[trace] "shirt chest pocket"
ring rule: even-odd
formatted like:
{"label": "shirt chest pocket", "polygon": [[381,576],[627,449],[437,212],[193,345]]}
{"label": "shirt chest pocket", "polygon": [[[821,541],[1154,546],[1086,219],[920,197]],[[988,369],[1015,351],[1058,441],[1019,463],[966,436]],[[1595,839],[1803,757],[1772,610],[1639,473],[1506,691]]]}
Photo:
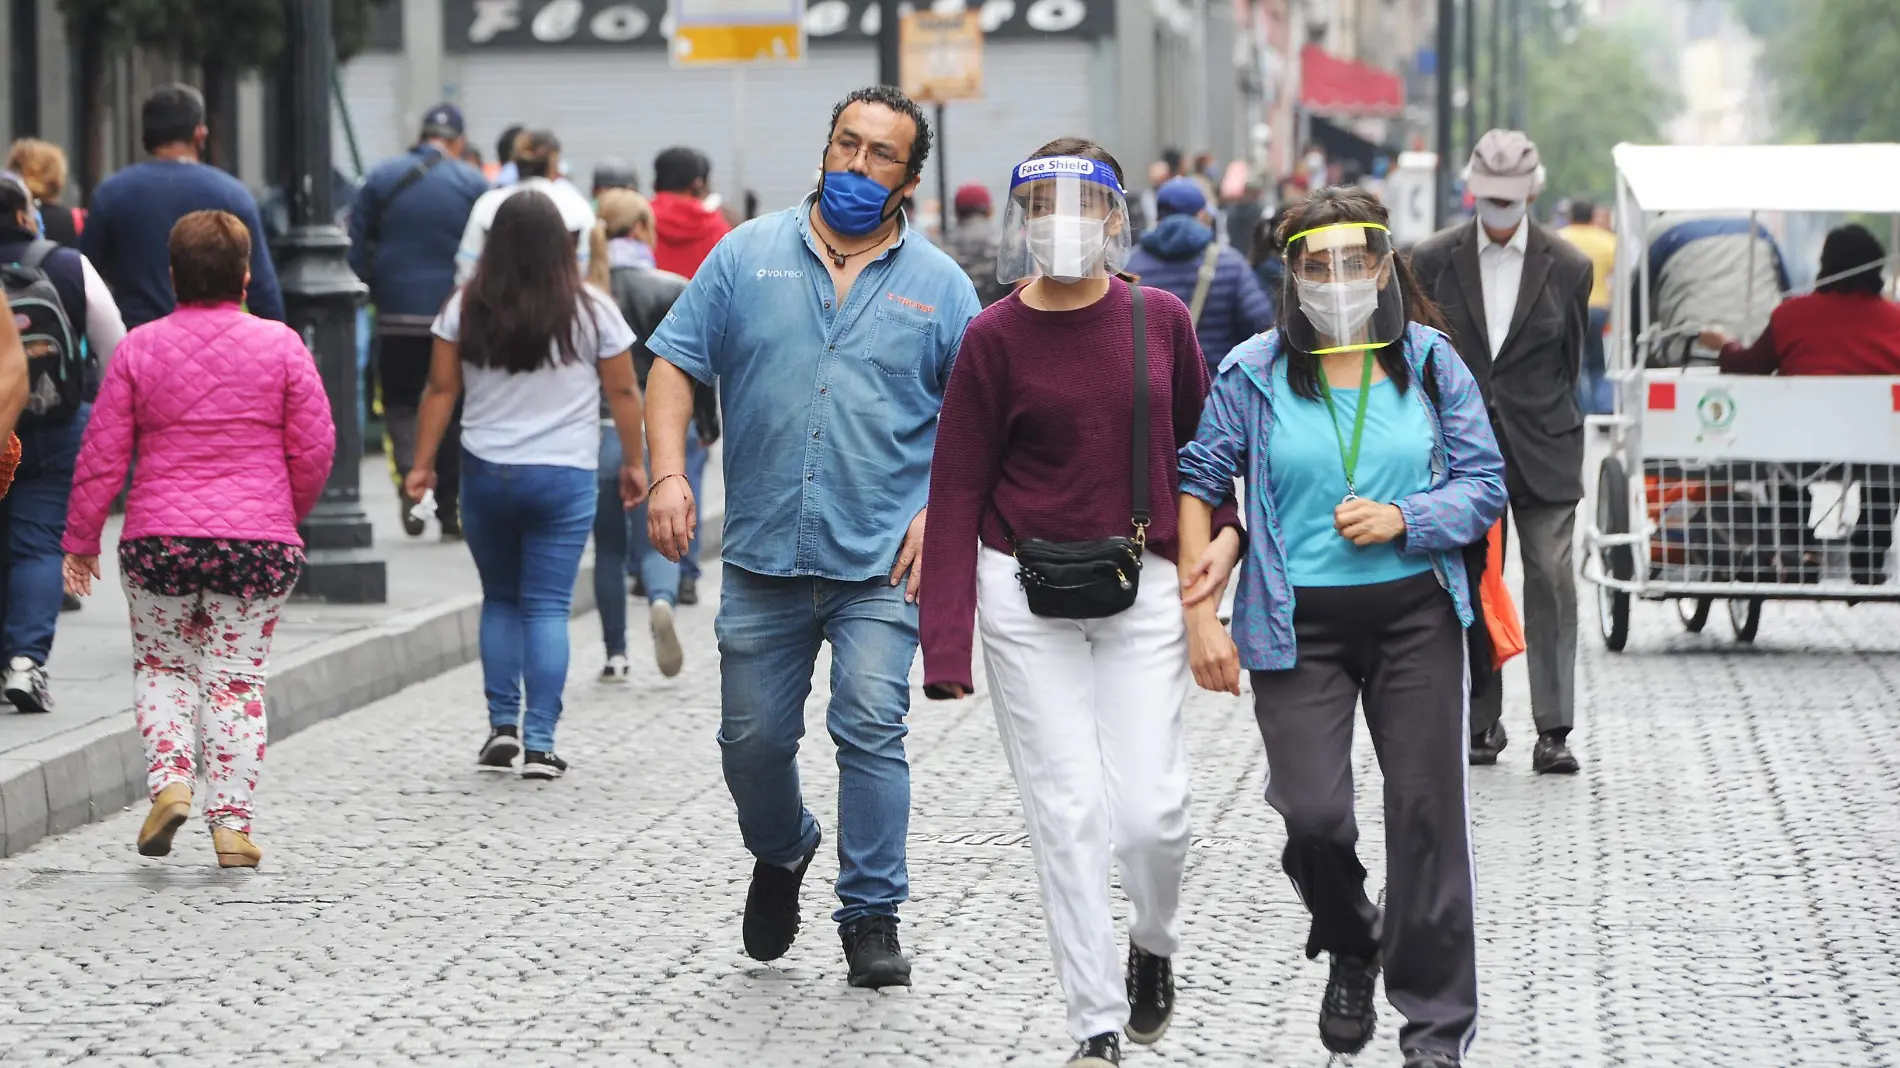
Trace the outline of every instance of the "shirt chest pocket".
{"label": "shirt chest pocket", "polygon": [[891,377],[914,378],[919,377],[921,365],[930,346],[932,323],[922,316],[895,308],[879,308],[874,316],[866,353],[870,362],[884,374]]}

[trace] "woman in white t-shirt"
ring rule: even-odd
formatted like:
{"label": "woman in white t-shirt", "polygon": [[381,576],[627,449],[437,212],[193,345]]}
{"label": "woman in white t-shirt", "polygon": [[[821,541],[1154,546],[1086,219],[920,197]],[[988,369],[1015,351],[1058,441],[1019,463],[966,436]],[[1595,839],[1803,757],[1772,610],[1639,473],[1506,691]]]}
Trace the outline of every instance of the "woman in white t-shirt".
{"label": "woman in white t-shirt", "polygon": [[618,474],[622,503],[631,509],[646,497],[641,403],[629,349],[636,338],[611,298],[584,287],[571,237],[554,202],[538,191],[523,191],[500,204],[472,279],[449,299],[433,326],[435,341],[428,384],[420,406],[417,456],[404,488],[415,499],[435,486],[434,460],[458,395],[463,394],[461,506],[464,534],[484,586],[480,644],[491,730],[478,758],[478,769],[509,771],[520,754],[523,778],[560,778],[568,766],[553,750],[569,656],[568,629],[572,590],[595,515],[598,405],[605,393],[625,458]]}

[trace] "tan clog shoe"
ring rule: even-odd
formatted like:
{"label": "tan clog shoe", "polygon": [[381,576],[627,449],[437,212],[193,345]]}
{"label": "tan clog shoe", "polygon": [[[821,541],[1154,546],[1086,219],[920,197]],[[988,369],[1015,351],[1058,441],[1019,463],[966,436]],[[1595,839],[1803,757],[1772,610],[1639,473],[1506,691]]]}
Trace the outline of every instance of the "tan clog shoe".
{"label": "tan clog shoe", "polygon": [[213,845],[221,867],[256,867],[261,859],[262,851],[245,833],[225,827],[212,827]]}
{"label": "tan clog shoe", "polygon": [[153,800],[151,808],[139,832],[136,848],[142,856],[161,857],[169,854],[175,834],[188,818],[192,800],[191,786],[181,783],[174,783],[162,789]]}

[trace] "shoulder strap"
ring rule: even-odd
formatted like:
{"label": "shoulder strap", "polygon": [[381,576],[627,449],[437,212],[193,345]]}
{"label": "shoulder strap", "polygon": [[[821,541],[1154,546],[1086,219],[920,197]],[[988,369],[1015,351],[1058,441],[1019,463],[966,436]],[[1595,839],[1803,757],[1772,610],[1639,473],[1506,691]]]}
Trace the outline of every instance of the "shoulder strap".
{"label": "shoulder strap", "polygon": [[385,197],[372,203],[368,218],[365,222],[365,239],[373,243],[379,240],[380,221],[383,211],[403,193],[423,178],[433,168],[446,157],[442,152],[437,151],[420,161],[400,179]]}
{"label": "shoulder strap", "polygon": [[1132,522],[1136,529],[1138,541],[1145,543],[1145,532],[1151,517],[1151,499],[1149,483],[1150,385],[1148,370],[1148,339],[1146,331],[1145,296],[1142,286],[1130,285],[1132,310],[1134,381],[1134,418],[1132,438]]}
{"label": "shoulder strap", "polygon": [[40,270],[45,260],[60,247],[56,242],[50,240],[38,239],[29,244],[22,254],[19,261],[20,266],[31,269]]}
{"label": "shoulder strap", "polygon": [[1220,247],[1217,241],[1210,241],[1205,251],[1190,305],[1191,320],[1197,328],[1212,284],[1216,276]]}
{"label": "shoulder strap", "polygon": [[1441,397],[1439,385],[1436,378],[1435,345],[1433,351],[1428,353],[1422,368],[1422,380],[1420,384],[1435,408],[1441,408]]}

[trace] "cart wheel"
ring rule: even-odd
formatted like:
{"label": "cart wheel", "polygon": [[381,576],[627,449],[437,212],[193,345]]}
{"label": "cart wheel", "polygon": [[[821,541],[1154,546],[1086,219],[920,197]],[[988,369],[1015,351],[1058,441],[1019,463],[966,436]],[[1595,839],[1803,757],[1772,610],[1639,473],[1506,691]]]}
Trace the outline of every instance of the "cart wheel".
{"label": "cart wheel", "polygon": [[1703,631],[1711,615],[1713,599],[1708,597],[1681,598],[1676,601],[1679,615],[1686,631],[1697,635]]}
{"label": "cart wheel", "polygon": [[1747,599],[1729,600],[1728,605],[1729,615],[1736,641],[1742,643],[1752,643],[1758,635],[1763,598],[1751,598]]}
{"label": "cart wheel", "polygon": [[[1630,531],[1628,478],[1620,462],[1615,457],[1607,457],[1601,463],[1597,491],[1597,529],[1602,534],[1624,534]],[[1623,652],[1628,640],[1631,595],[1599,583],[1597,589],[1600,629],[1607,649],[1614,652]],[[1634,577],[1634,553],[1629,545],[1605,547],[1602,551],[1604,569],[1611,577],[1627,581]]]}

